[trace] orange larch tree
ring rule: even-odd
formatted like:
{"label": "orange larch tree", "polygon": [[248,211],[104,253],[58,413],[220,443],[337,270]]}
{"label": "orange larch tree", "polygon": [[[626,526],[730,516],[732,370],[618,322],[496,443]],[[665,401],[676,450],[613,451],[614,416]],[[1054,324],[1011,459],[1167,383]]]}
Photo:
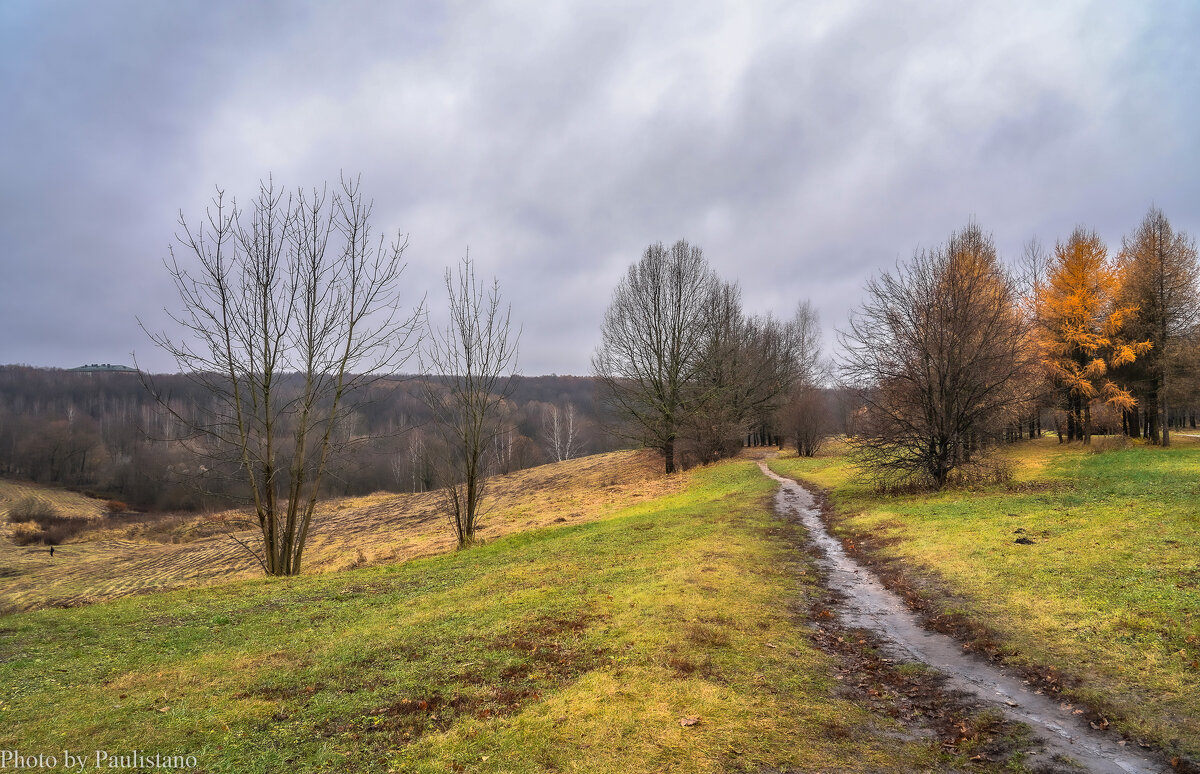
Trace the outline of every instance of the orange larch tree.
{"label": "orange larch tree", "polygon": [[1039,342],[1042,362],[1059,389],[1065,404],[1067,440],[1080,440],[1090,444],[1092,403],[1101,400],[1121,410],[1129,410],[1136,402],[1130,391],[1109,378],[1109,370],[1131,363],[1151,348],[1150,341],[1129,341],[1124,334],[1125,323],[1137,310],[1137,306],[1121,305],[1116,301],[1121,279],[1117,266],[1109,258],[1106,246],[1094,231],[1078,226],[1067,241],[1057,243],[1044,290],[1040,295],[1038,313]]}

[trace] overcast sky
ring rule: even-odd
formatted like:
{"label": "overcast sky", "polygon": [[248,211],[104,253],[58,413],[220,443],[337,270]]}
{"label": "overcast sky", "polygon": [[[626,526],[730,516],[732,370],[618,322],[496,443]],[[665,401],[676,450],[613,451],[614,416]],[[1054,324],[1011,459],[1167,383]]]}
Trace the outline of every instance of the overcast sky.
{"label": "overcast sky", "polygon": [[1153,203],[1193,236],[1200,231],[1200,6],[1194,2],[895,2],[665,3],[203,2],[2,0],[0,9],[0,362],[62,367],[136,359],[153,370],[174,370],[136,324],[161,329],[178,302],[162,264],[180,212],[200,217],[216,185],[246,201],[266,174],[285,185],[310,187],[349,171],[375,201],[374,226],[409,234],[408,303],[428,294],[434,310],[445,303],[440,274],[469,250],[481,273],[496,276],[522,327],[521,372],[586,374],[612,287],[649,243],[687,238],[725,278],[740,280],[748,311],[788,316],[801,299],[812,299],[831,343],[868,276],[941,241],[974,216],[1010,260],[1033,235],[1049,246],[1079,223],[1095,227],[1114,250]]}

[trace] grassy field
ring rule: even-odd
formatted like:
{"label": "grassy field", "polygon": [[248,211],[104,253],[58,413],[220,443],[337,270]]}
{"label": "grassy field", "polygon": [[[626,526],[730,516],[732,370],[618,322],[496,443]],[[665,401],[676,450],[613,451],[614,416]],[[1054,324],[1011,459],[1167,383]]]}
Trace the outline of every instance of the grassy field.
{"label": "grassy field", "polygon": [[6,513],[9,507],[20,501],[31,497],[53,508],[62,516],[90,519],[99,519],[105,512],[105,501],[90,498],[75,492],[39,486],[31,483],[0,479],[0,513]]}
{"label": "grassy field", "polygon": [[[245,514],[229,513],[178,517],[91,531],[60,547],[52,558],[44,545],[14,546],[0,534],[0,611],[76,605],[183,586],[192,587],[262,574],[255,560],[231,536],[255,547],[260,542],[256,531],[235,528]],[[616,452],[525,470],[491,480],[491,494],[480,532],[484,540],[553,523],[578,523],[600,518],[630,504],[675,491],[679,480],[663,476],[651,452]],[[440,510],[440,493],[408,495],[384,494],[327,501],[320,507],[305,555],[306,572],[327,572],[444,553],[454,548],[454,539]],[[103,503],[69,492],[0,480],[0,510],[30,494],[51,503],[62,515],[89,517],[102,524]]]}
{"label": "grassy field", "polygon": [[840,696],[833,658],[817,650],[796,611],[820,594],[783,524],[769,513],[773,485],[746,460],[676,475],[667,494],[586,520],[597,504],[580,502],[579,524],[558,524],[553,512],[542,514],[553,526],[502,537],[466,551],[381,566],[281,580],[255,580],[135,597],[74,609],[17,613],[0,619],[0,747],[31,754],[69,749],[195,755],[201,771],[610,772],[915,771],[972,766],[906,734],[888,720]]}
{"label": "grassy field", "polygon": [[1125,733],[1195,759],[1200,758],[1200,449],[1195,438],[1178,437],[1170,450],[1138,445],[1097,454],[1076,446],[1062,447],[1052,438],[1023,442],[1006,450],[1016,473],[1012,483],[924,495],[882,496],[858,482],[846,457],[838,454],[812,459],[783,458],[770,463],[776,471],[827,487],[838,512],[835,531],[894,566],[943,613],[986,625],[1010,663],[1055,668],[1067,676],[1068,693],[1093,707]]}

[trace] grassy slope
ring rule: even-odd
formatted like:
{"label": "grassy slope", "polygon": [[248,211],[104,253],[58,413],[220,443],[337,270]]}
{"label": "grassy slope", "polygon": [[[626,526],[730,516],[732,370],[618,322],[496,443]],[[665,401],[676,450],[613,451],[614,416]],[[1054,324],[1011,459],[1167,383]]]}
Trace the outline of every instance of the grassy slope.
{"label": "grassy slope", "polygon": [[197,755],[204,771],[559,771],[600,772],[764,770],[789,767],[805,771],[913,770],[939,764],[930,745],[904,741],[837,692],[830,658],[815,650],[791,609],[817,590],[788,563],[797,560],[767,504],[773,486],[747,461],[685,473],[677,493],[624,509],[602,520],[511,535],[468,551],[385,566],[283,580],[244,581],[203,589],[133,597],[77,609],[19,613],[0,620],[0,748],[29,752],[136,748],[152,753]]}
{"label": "grassy slope", "polygon": [[52,507],[59,515],[78,518],[93,519],[101,517],[105,512],[104,502],[70,491],[40,486],[32,483],[0,479],[0,513],[6,513],[10,506],[26,498],[32,497]]}
{"label": "grassy slope", "polygon": [[[6,527],[0,523],[0,610],[23,610],[49,606],[69,606],[177,587],[206,585],[236,578],[253,578],[261,573],[254,559],[225,532],[252,546],[261,542],[254,531],[232,529],[233,513],[173,518],[154,523],[93,532],[57,549],[53,559],[44,546],[15,546],[3,538]],[[491,480],[490,511],[482,518],[481,536],[488,539],[557,522],[576,523],[597,519],[629,504],[676,490],[676,480],[663,476],[651,452],[617,452],[524,470]],[[453,550],[454,541],[441,512],[440,493],[386,494],[332,500],[320,506],[305,555],[305,571],[325,572],[437,554]],[[52,503],[62,514],[100,518],[103,503],[68,492],[0,480],[0,508],[31,493]]]}
{"label": "grassy slope", "polygon": [[[1015,483],[1009,486],[901,497],[879,496],[855,480],[846,457],[776,460],[774,469],[832,488],[833,500],[843,516],[837,530],[845,537],[872,535],[885,557],[900,560],[912,573],[929,575],[954,595],[942,605],[988,625],[1017,662],[1052,666],[1083,681],[1074,693],[1122,719],[1121,728],[1136,737],[1149,738],[1170,749],[1200,758],[1200,490],[1200,446],[1182,438],[1170,451],[1143,446],[1096,455],[1046,439],[1022,443],[1008,451],[1017,464]],[[1035,541],[1034,546],[1013,543],[1022,534]]]}

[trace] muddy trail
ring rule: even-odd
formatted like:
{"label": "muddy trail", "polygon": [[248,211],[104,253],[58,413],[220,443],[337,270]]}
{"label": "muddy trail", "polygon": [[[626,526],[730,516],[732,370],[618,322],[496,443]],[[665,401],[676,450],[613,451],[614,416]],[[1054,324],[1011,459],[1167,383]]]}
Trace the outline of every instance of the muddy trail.
{"label": "muddy trail", "polygon": [[817,561],[824,573],[826,586],[841,600],[835,611],[845,627],[869,631],[879,640],[881,649],[897,660],[922,663],[935,669],[946,678],[946,689],[969,695],[1002,711],[1010,719],[1026,724],[1045,747],[1035,758],[1068,759],[1086,771],[1117,774],[1168,772],[1172,769],[1135,746],[1121,744],[1115,736],[1094,730],[1074,708],[1040,693],[1020,679],[972,655],[964,653],[961,645],[950,636],[927,630],[899,596],[885,588],[875,575],[848,556],[839,541],[828,533],[819,515],[819,506],[812,494],[794,481],[778,476],[759,460],[762,472],[782,485],[776,497],[776,511],[783,517],[798,519],[821,554]]}

